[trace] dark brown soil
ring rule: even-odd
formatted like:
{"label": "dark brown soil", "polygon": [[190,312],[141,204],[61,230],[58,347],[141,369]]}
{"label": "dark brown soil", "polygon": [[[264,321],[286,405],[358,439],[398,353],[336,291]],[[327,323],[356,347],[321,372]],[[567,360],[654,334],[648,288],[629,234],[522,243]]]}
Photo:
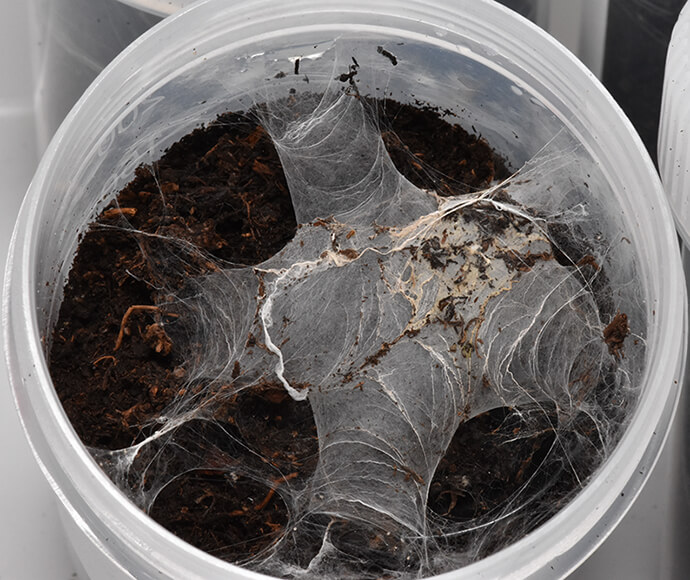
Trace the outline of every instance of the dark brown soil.
{"label": "dark brown soil", "polygon": [[[190,242],[209,256],[184,254],[189,262],[184,268],[190,276],[214,270],[218,260],[255,265],[276,253],[294,235],[296,224],[283,173],[275,150],[264,130],[245,116],[228,113],[207,128],[197,130],[174,145],[154,167],[138,168],[135,178],[102,213],[82,239],[72,267],[50,353],[51,374],[66,411],[85,445],[116,450],[130,445],[137,439],[142,425],[168,406],[185,383],[185,370],[176,350],[161,346],[167,341],[160,332],[167,319],[159,308],[151,308],[162,298],[155,288],[179,289],[185,282],[177,269],[173,277],[161,262],[171,253],[166,245]],[[132,306],[148,306],[132,310],[130,316],[124,317]],[[122,329],[123,341],[117,341]]]}
{"label": "dark brown soil", "polygon": [[[280,161],[265,131],[248,115],[230,113],[182,138],[154,166],[138,168],[135,178],[102,213],[82,237],[67,284],[50,351],[50,366],[54,384],[71,422],[85,444],[98,449],[123,449],[144,438],[154,420],[189,389],[186,365],[166,327],[178,316],[166,306],[166,296],[183,288],[187,278],[234,264],[258,264],[273,255],[291,239],[297,227]],[[316,430],[308,402],[296,403],[279,386],[263,384],[227,398],[211,417],[189,421],[158,442],[143,448],[133,466],[148,465],[144,480],[130,479],[131,489],[150,490],[158,472],[179,465],[182,475],[163,487],[149,510],[151,516],[185,540],[219,557],[241,562],[261,552],[283,533],[289,517],[282,488],[303,485],[315,468],[318,450]],[[502,502],[527,485],[555,441],[552,421],[548,420],[527,439],[513,436],[521,427],[520,418],[505,408],[462,424],[431,485],[429,509],[436,519],[459,523],[491,513]],[[494,178],[506,177],[505,163],[496,157],[486,142],[444,119],[437,111],[381,100],[376,103],[385,143],[398,169],[416,185],[449,195],[485,188]],[[618,317],[607,330],[609,347],[618,355],[625,333]],[[185,456],[202,457],[204,467],[185,470]],[[164,268],[171,256],[181,256],[172,272]],[[345,526],[341,535],[362,537]],[[201,251],[185,252],[187,242]],[[229,476],[228,465],[239,466]],[[369,542],[386,544],[382,537]]]}

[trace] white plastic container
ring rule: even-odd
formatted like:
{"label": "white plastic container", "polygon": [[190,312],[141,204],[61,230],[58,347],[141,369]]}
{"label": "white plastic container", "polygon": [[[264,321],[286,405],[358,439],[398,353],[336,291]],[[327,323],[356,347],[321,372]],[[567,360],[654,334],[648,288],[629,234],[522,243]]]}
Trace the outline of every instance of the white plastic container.
{"label": "white plastic container", "polygon": [[74,104],[93,80],[111,60],[140,35],[161,20],[161,15],[141,9],[136,2],[122,3],[117,0],[30,0],[27,4],[30,15],[33,70],[33,92],[38,144],[40,152],[44,149],[62,121]]}
{"label": "white plastic container", "polygon": [[540,26],[551,34],[582,60],[585,65],[599,78],[602,79],[609,5],[609,0],[499,0],[505,5],[514,9]]}
{"label": "white plastic container", "polygon": [[[68,422],[49,378],[44,345],[57,316],[62,290],[80,234],[95,214],[130,179],[137,165],[157,159],[161,151],[199,124],[213,119],[218,113],[252,104],[257,84],[291,68],[299,56],[313,89],[332,79],[332,62],[328,61],[334,38],[356,38],[359,46],[375,49],[378,43],[396,47],[401,64],[392,76],[381,75],[393,97],[409,101],[417,99],[453,110],[517,166],[533,157],[554,137],[565,132],[578,139],[597,163],[588,185],[603,193],[590,199],[596,217],[622,235],[612,243],[611,259],[634,260],[638,271],[625,270],[616,279],[621,303],[634,307],[645,324],[646,360],[631,361],[640,372],[639,401],[622,438],[588,485],[552,519],[508,548],[461,570],[448,573],[444,578],[551,578],[565,576],[595,550],[628,509],[655,462],[674,412],[685,356],[686,300],[680,256],[669,210],[652,164],[631,125],[591,73],[548,35],[515,14],[488,0],[351,2],[347,4],[298,0],[287,6],[264,0],[253,0],[232,6],[223,0],[205,0],[168,19],[137,40],[100,75],[75,106],[48,147],[28,193],[15,230],[5,288],[4,315],[8,362],[19,413],[39,462],[64,509],[66,531],[87,574],[93,578],[132,579],[256,578],[260,576],[211,557],[174,537],[128,501],[93,461]],[[628,296],[634,286],[629,280],[639,281],[642,295]]]}
{"label": "white plastic container", "polygon": [[195,0],[117,0],[120,2],[141,10],[160,16],[167,16],[190,5]]}
{"label": "white plastic container", "polygon": [[686,4],[673,31],[667,55],[658,142],[659,169],[665,189],[673,209],[678,231],[686,245],[690,243],[690,100],[688,96],[690,92],[690,5]]}
{"label": "white plastic container", "polygon": [[[673,211],[677,230],[683,241],[683,254],[687,283],[690,284],[690,104],[688,97],[690,92],[690,4],[685,4],[673,31],[667,55],[658,141],[658,160],[662,181]],[[690,386],[690,377],[687,373],[684,382],[684,391],[678,415],[678,454],[672,475],[672,497],[675,505],[671,517],[672,540],[667,550],[667,568],[675,579],[685,577],[690,573],[690,559],[686,546],[690,538],[690,398],[687,393]]]}

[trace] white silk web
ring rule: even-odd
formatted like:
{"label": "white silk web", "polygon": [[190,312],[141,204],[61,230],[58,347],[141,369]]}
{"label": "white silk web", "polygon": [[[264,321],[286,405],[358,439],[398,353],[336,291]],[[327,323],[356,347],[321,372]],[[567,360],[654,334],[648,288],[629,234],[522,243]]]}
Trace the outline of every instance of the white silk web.
{"label": "white silk web", "polygon": [[[163,305],[176,316],[169,326],[176,347],[187,354],[188,387],[131,448],[92,452],[116,482],[145,510],[151,511],[160,495],[180,476],[212,470],[238,486],[238,493],[279,496],[289,518],[259,552],[248,551],[241,564],[272,575],[300,578],[423,577],[461,566],[512,541],[547,517],[583,485],[614,444],[634,389],[631,369],[603,340],[618,305],[603,268],[613,243],[606,238],[579,240],[591,217],[586,203],[573,200],[574,183],[580,183],[587,154],[562,133],[507,180],[482,191],[447,197],[415,187],[397,170],[387,152],[372,108],[377,103],[336,82],[323,94],[272,100],[254,111],[272,138],[284,169],[299,226],[294,239],[268,261],[253,267],[224,267],[191,281]],[[458,496],[481,493],[469,472],[442,463],[463,425],[503,409],[494,440],[497,447],[548,435],[533,460],[534,472],[479,516],[450,518]],[[288,466],[271,461],[266,447],[239,416],[228,422],[223,410],[268,389],[279,400],[280,390],[312,411],[319,445],[307,477],[295,477]],[[432,510],[430,501],[441,478],[444,485],[447,513]],[[171,267],[195,250],[171,243]],[[564,472],[572,488],[547,496]],[[194,431],[194,445],[180,443],[183,430]]]}

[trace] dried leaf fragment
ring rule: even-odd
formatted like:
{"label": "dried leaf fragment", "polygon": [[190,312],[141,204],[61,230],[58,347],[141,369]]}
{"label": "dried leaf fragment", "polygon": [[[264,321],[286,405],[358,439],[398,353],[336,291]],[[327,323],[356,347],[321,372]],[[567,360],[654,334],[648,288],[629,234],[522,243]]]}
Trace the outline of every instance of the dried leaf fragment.
{"label": "dried leaf fragment", "polygon": [[161,325],[157,323],[154,323],[146,327],[143,338],[145,343],[157,353],[166,356],[171,353],[173,343]]}

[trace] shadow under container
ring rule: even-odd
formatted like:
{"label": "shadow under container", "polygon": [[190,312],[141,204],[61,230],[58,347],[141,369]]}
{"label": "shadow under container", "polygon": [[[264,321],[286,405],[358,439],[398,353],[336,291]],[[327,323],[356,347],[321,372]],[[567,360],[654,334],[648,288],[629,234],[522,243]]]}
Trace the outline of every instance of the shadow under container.
{"label": "shadow under container", "polygon": [[[136,508],[99,468],[70,425],[50,380],[46,354],[80,233],[131,178],[139,165],[156,161],[167,147],[201,124],[228,110],[243,110],[275,93],[276,86],[302,93],[322,89],[330,83],[343,45],[363,62],[383,45],[398,59],[395,68],[384,60],[358,79],[359,91],[411,103],[419,101],[452,111],[464,126],[472,127],[517,168],[545,151],[563,136],[579,144],[594,163],[588,186],[596,193],[583,200],[594,219],[589,235],[606,227],[609,236],[625,237],[627,243],[613,243],[607,261],[620,303],[630,315],[633,332],[645,338],[644,357],[630,362],[638,376],[637,403],[619,442],[582,490],[548,522],[499,552],[442,578],[553,578],[568,575],[605,539],[632,503],[657,459],[676,406],[685,353],[686,297],[680,256],[670,213],[654,168],[629,122],[590,72],[548,35],[510,11],[490,1],[350,1],[345,8],[334,3],[298,0],[285,6],[262,0],[239,3],[205,0],[169,18],[135,41],[95,80],[65,120],[45,152],[19,216],[10,253],[4,299],[5,338],[12,383],[21,419],[37,458],[60,503],[69,539],[87,574],[96,579],[260,578],[257,574],[226,563],[179,540]],[[301,60],[299,75],[294,74],[296,58]]]}

